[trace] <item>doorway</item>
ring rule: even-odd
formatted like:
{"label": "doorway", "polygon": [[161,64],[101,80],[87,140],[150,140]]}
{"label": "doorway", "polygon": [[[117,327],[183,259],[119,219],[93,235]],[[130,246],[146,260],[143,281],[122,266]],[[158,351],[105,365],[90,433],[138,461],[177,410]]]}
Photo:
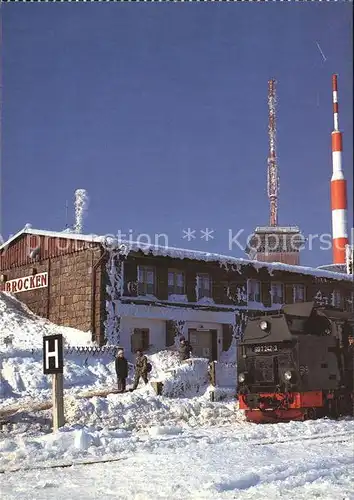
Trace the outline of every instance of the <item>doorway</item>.
{"label": "doorway", "polygon": [[206,358],[212,361],[217,359],[217,330],[203,330],[189,329],[188,332],[189,341],[192,348],[192,353],[195,357]]}

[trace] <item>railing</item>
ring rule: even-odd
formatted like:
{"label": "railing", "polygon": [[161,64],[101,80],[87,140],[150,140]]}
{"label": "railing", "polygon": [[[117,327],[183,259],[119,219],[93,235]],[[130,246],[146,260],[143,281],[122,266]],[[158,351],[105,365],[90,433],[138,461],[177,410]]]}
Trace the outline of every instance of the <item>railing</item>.
{"label": "railing", "polygon": [[[120,347],[116,346],[104,346],[100,347],[84,346],[79,347],[75,346],[68,346],[64,348],[64,354],[77,354],[87,356],[91,356],[106,355],[108,354],[113,356],[111,357],[115,357],[117,352]],[[31,351],[32,354],[39,354],[43,352],[43,348],[32,348]]]}
{"label": "railing", "polygon": [[107,346],[97,347],[85,346],[79,347],[73,346],[75,347],[68,347],[64,348],[64,353],[67,354],[78,354],[89,355],[93,356],[105,354],[110,354],[114,357],[115,357],[119,348],[118,346]]}

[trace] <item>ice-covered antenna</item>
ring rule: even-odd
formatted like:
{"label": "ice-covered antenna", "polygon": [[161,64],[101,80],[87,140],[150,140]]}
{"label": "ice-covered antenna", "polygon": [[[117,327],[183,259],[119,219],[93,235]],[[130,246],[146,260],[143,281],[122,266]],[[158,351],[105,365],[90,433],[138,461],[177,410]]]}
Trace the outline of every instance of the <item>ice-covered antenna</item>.
{"label": "ice-covered antenna", "polygon": [[68,221],[68,211],[69,207],[68,202],[66,199],[65,214],[65,228],[66,230],[69,226]]}
{"label": "ice-covered antenna", "polygon": [[82,233],[83,227],[83,220],[86,214],[88,207],[89,200],[87,191],[83,189],[77,189],[75,192],[75,224],[74,229],[75,233]]}
{"label": "ice-covered antenna", "polygon": [[273,79],[268,82],[268,99],[269,121],[268,125],[269,145],[268,168],[267,184],[268,196],[270,204],[270,226],[278,226],[278,198],[279,182],[277,161],[276,154],[276,81]]}

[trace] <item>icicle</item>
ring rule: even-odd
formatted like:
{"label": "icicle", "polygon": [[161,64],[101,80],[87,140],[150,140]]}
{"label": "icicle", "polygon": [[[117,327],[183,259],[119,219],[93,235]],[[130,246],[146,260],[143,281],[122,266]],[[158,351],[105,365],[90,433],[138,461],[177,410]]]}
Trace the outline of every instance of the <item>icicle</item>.
{"label": "icicle", "polygon": [[122,262],[119,257],[119,251],[115,250],[110,252],[110,256],[106,268],[110,283],[106,288],[109,299],[106,303],[107,317],[105,324],[105,336],[108,344],[114,345],[116,346],[120,344],[120,318],[119,311],[117,311],[117,306],[121,298],[123,289],[122,284],[123,278],[122,273],[123,271],[122,266]]}

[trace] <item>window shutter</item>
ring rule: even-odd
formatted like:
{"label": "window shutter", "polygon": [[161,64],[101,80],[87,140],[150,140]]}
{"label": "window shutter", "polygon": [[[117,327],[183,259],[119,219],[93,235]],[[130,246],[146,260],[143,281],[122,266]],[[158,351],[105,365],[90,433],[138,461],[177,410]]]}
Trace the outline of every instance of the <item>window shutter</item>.
{"label": "window shutter", "polygon": [[137,286],[133,284],[137,284],[137,268],[136,261],[130,261],[129,258],[124,262],[124,296],[137,296]]}
{"label": "window shutter", "polygon": [[230,302],[231,301],[227,301],[225,285],[223,283],[216,280],[212,279],[211,287],[211,295],[214,300],[215,304],[226,304]]}
{"label": "window shutter", "polygon": [[149,349],[150,344],[150,340],[149,329],[141,329],[142,345],[143,352]]}
{"label": "window shutter", "polygon": [[218,349],[217,346],[217,330],[210,330],[212,343],[211,353],[210,357],[212,362],[217,360]]}
{"label": "window shutter", "polygon": [[223,334],[222,345],[223,351],[228,351],[229,347],[230,348],[232,341],[233,333],[233,329],[232,325],[228,324],[223,324],[222,327]]}
{"label": "window shutter", "polygon": [[170,347],[174,345],[175,333],[176,333],[175,326],[175,322],[172,320],[167,320],[166,323],[166,347]]}
{"label": "window shutter", "polygon": [[292,284],[286,284],[285,287],[285,304],[290,304],[294,303],[294,289]]}
{"label": "window shutter", "polygon": [[185,277],[186,275],[186,291],[187,297],[189,302],[196,302],[196,274],[191,267],[188,266],[186,270]]}
{"label": "window shutter", "polygon": [[159,264],[156,269],[156,295],[159,300],[168,300],[168,267],[164,265],[159,266]]}
{"label": "window shutter", "polygon": [[142,334],[141,330],[137,329],[134,329],[134,333],[131,334],[131,352],[134,353],[138,350],[141,349],[142,349]]}

